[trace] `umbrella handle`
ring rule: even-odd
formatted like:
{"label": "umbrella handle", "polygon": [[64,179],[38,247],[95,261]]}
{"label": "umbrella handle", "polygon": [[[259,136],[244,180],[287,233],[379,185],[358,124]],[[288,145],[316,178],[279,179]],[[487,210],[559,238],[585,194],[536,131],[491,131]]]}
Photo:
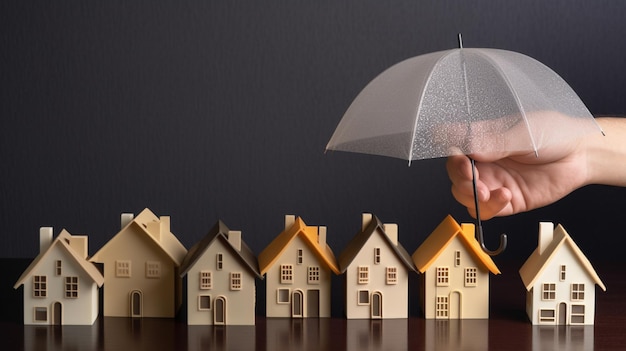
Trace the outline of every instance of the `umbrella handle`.
{"label": "umbrella handle", "polygon": [[491,256],[495,256],[501,253],[506,249],[508,241],[506,234],[501,234],[500,239],[500,246],[495,250],[491,250],[487,249],[485,245],[482,224],[480,216],[479,202],[478,199],[477,189],[475,173],[475,160],[468,156],[471,162],[472,170],[472,180],[474,197],[476,220],[476,230],[475,234],[478,241],[481,247],[484,252]]}

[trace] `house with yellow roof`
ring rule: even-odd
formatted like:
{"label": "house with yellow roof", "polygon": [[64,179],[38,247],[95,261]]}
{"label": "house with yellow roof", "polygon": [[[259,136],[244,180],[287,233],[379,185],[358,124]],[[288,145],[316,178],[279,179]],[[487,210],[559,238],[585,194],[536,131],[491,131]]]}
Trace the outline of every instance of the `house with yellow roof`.
{"label": "house with yellow roof", "polygon": [[459,224],[449,214],[415,251],[411,257],[421,275],[420,289],[421,307],[426,319],[487,319],[489,315],[489,274],[500,274],[500,271],[488,254],[483,251],[475,237],[474,224]]}
{"label": "house with yellow roof", "polygon": [[285,228],[258,256],[259,272],[266,277],[266,317],[290,317],[297,318],[330,317],[331,313],[331,273],[339,274],[339,267],[332,251],[326,242],[326,226],[307,226],[299,216],[287,215],[285,219]]}

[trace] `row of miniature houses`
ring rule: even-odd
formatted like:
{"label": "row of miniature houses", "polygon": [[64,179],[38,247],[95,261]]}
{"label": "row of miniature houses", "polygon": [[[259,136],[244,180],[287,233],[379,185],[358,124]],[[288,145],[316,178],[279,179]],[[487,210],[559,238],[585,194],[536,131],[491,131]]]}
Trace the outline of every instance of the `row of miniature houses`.
{"label": "row of miniature houses", "polygon": [[[284,230],[256,257],[242,239],[241,232],[229,230],[221,220],[189,252],[170,231],[170,217],[158,217],[147,208],[138,215],[122,214],[120,231],[92,256],[88,258],[87,237],[72,235],[64,229],[54,240],[52,228],[42,228],[40,234],[40,252],[14,285],[16,289],[24,285],[24,324],[92,324],[98,316],[99,288],[103,286],[103,315],[126,317],[173,317],[186,297],[188,324],[210,325],[214,324],[251,325],[255,323],[256,279],[266,279],[266,317],[330,317],[331,274],[344,274],[346,315],[349,319],[408,318],[408,280],[412,271],[421,273],[420,298],[422,310],[426,319],[485,319],[489,313],[489,274],[499,274],[500,270],[475,240],[473,224],[459,224],[448,215],[411,256],[398,241],[397,224],[384,224],[375,216],[363,213],[362,226],[337,259],[326,242],[326,227],[306,225],[300,217],[286,216]],[[606,288],[589,262],[562,226],[542,222],[540,226],[539,245],[519,271],[527,291],[527,312],[532,324],[594,324],[595,285]],[[102,264],[104,274],[93,263]]]}

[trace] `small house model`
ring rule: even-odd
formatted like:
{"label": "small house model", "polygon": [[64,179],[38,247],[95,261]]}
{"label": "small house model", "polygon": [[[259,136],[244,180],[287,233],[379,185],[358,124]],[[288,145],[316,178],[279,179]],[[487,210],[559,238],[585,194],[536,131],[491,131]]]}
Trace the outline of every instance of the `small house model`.
{"label": "small house model", "polygon": [[416,270],[411,257],[398,241],[398,224],[382,224],[378,218],[366,212],[362,217],[362,228],[353,238],[339,257],[340,268],[345,278],[346,318],[354,319],[408,318],[408,273]]}
{"label": "small house model", "polygon": [[499,270],[490,257],[481,248],[474,236],[474,224],[459,225],[449,214],[415,251],[412,257],[417,269],[422,275],[420,284],[422,309],[426,319],[485,319],[489,317],[489,273],[500,274]]}
{"label": "small house model", "polygon": [[285,219],[285,229],[259,254],[258,259],[261,276],[266,275],[266,317],[292,317],[296,318],[319,317],[330,317],[331,295],[331,272],[339,275],[339,269],[334,255],[326,241],[326,227],[307,226],[301,218],[288,214]]}
{"label": "small house model", "polygon": [[186,277],[187,297],[187,311],[188,325],[255,325],[255,301],[256,297],[255,278],[261,278],[256,257],[242,239],[241,231],[231,231],[222,221],[218,221],[205,237],[190,249],[180,268],[181,277]]}
{"label": "small house model", "polygon": [[182,282],[177,270],[188,251],[170,231],[170,218],[166,216],[158,217],[147,208],[134,218],[132,214],[121,214],[121,230],[92,257],[91,261],[103,264],[106,284],[103,295],[104,316],[129,317],[174,317],[182,301]]}
{"label": "small house model", "polygon": [[31,325],[90,325],[94,323],[98,315],[98,304],[99,288],[103,285],[104,279],[98,268],[87,260],[88,250],[88,243],[87,236],[72,235],[64,229],[53,241],[53,228],[43,226],[40,230],[40,253],[27,268],[14,285],[15,290],[24,285],[24,324]]}
{"label": "small house model", "polygon": [[606,287],[600,279],[591,264],[563,227],[559,225],[555,228],[552,222],[541,222],[539,226],[539,239],[538,246],[523,265],[519,272],[527,291],[526,308],[529,319],[535,325],[587,325],[594,324],[595,308],[595,284],[605,291]]}

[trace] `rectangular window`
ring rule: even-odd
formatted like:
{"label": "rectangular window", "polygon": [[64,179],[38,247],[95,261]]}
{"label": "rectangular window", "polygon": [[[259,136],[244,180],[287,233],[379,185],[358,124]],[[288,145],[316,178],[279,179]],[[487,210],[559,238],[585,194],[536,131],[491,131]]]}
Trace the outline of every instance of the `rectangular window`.
{"label": "rectangular window", "polygon": [[242,288],[242,273],[238,272],[231,272],[230,275],[230,290],[241,290]]}
{"label": "rectangular window", "polygon": [[39,276],[35,275],[37,276],[33,276],[33,297],[42,298],[48,297],[47,296],[47,276]]}
{"label": "rectangular window", "polygon": [[48,320],[48,312],[46,307],[35,307],[34,310],[34,320],[37,322],[47,322]]}
{"label": "rectangular window", "polygon": [[201,295],[199,296],[198,297],[198,310],[202,311],[205,310],[210,310],[211,308],[211,296],[209,295]]}
{"label": "rectangular window", "polygon": [[205,290],[212,289],[212,272],[210,271],[201,271],[200,274],[200,288],[201,290]]}
{"label": "rectangular window", "polygon": [[57,277],[58,276],[62,275],[62,262],[61,260],[57,260],[55,264],[55,269]]}
{"label": "rectangular window", "polygon": [[289,304],[290,302],[290,298],[291,294],[290,293],[290,289],[282,288],[281,289],[277,289],[277,303],[280,304]]}
{"label": "rectangular window", "polygon": [[360,284],[368,284],[369,282],[369,266],[358,266],[357,271],[357,283]]}
{"label": "rectangular window", "polygon": [[377,248],[374,249],[374,264],[380,264],[381,260],[381,249],[377,247]]}
{"label": "rectangular window", "polygon": [[161,265],[159,261],[146,261],[145,267],[146,271],[146,278],[160,278],[161,276]]}
{"label": "rectangular window", "polygon": [[583,305],[572,305],[571,314],[571,324],[584,324],[585,320],[585,306]]}
{"label": "rectangular window", "polygon": [[436,285],[439,286],[449,286],[449,268],[447,267],[437,267],[436,270]]}
{"label": "rectangular window", "polygon": [[284,265],[280,265],[280,283],[283,284],[292,284],[293,282],[293,265],[289,264],[282,264]]}
{"label": "rectangular window", "polygon": [[369,305],[370,303],[370,295],[368,290],[361,290],[357,291],[357,304],[360,305]]}
{"label": "rectangular window", "polygon": [[555,318],[555,310],[553,309],[540,309],[539,312],[539,321],[542,323],[554,323],[556,319]]}
{"label": "rectangular window", "polygon": [[127,260],[117,260],[116,263],[116,277],[131,277],[131,261]]}
{"label": "rectangular window", "polygon": [[560,281],[565,281],[566,279],[566,265],[561,265],[560,268]]}
{"label": "rectangular window", "polygon": [[465,268],[465,286],[468,287],[473,287],[477,286],[477,268],[473,267],[467,267],[469,268]]}
{"label": "rectangular window", "polygon": [[580,301],[584,300],[585,296],[585,285],[583,284],[572,284],[571,287],[571,300],[574,301]]}
{"label": "rectangular window", "polygon": [[221,253],[217,253],[216,258],[216,269],[218,270],[222,270],[223,268],[223,254]]}
{"label": "rectangular window", "polygon": [[436,307],[435,314],[436,318],[448,318],[449,305],[449,301],[447,296],[437,296],[436,299]]}
{"label": "rectangular window", "polygon": [[458,249],[456,252],[455,250],[455,267],[457,267],[461,265],[461,253]]}
{"label": "rectangular window", "polygon": [[386,284],[390,285],[395,284],[397,284],[397,267],[387,267],[386,270]]}
{"label": "rectangular window", "polygon": [[303,262],[303,251],[302,249],[298,249],[297,252],[297,259],[296,263],[298,264],[302,264]]}
{"label": "rectangular window", "polygon": [[308,284],[319,284],[320,282],[320,267],[318,266],[309,266],[308,269],[308,275],[307,273],[308,279],[307,277]]}
{"label": "rectangular window", "polygon": [[73,276],[69,277],[65,277],[65,297],[68,298],[78,298],[78,289],[79,291],[78,282],[78,277],[76,276]]}
{"label": "rectangular window", "polygon": [[544,283],[542,286],[542,300],[555,300],[556,291],[556,284],[554,283]]}

